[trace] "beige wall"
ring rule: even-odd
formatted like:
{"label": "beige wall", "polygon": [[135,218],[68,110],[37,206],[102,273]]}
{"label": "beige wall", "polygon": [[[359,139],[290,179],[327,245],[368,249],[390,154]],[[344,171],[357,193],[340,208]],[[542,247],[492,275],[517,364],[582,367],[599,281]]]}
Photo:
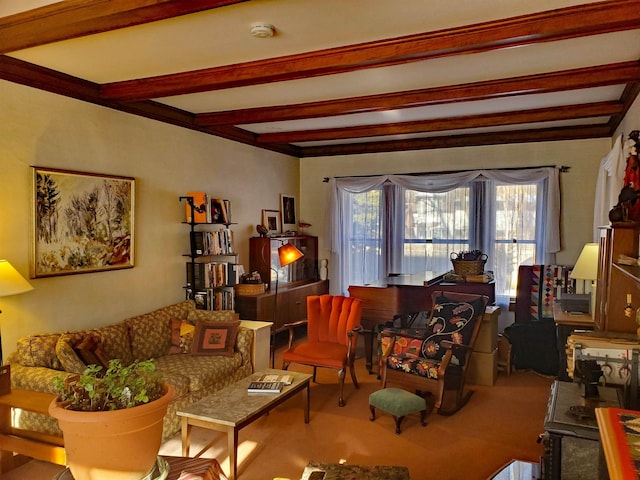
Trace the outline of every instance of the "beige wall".
{"label": "beige wall", "polygon": [[[3,187],[0,191],[0,258],[6,258],[27,277],[29,269],[30,231],[31,165],[136,177],[136,265],[134,269],[31,280],[36,290],[23,295],[0,298],[2,342],[5,355],[14,350],[17,337],[34,333],[101,325],[183,299],[184,258],[188,245],[187,227],[182,223],[184,208],[177,198],[188,190],[203,190],[232,200],[236,239],[241,263],[248,267],[248,237],[254,234],[255,224],[261,221],[261,208],[278,209],[279,193],[291,193],[299,197],[299,218],[314,225],[306,232],[320,236],[321,257],[328,257],[323,242],[327,186],[321,179],[332,176],[414,172],[542,165],[568,165],[571,172],[561,175],[563,208],[562,217],[563,250],[558,255],[558,263],[574,263],[584,243],[590,241],[595,181],[600,160],[610,149],[610,139],[557,142],[314,158],[299,160],[6,82],[0,81],[0,172]],[[620,128],[625,134],[640,127],[640,99],[632,108]]]}
{"label": "beige wall", "polygon": [[[567,141],[445,149],[302,159],[300,188],[302,193],[301,213],[303,219],[313,224],[313,233],[323,236],[326,210],[326,199],[328,184],[322,181],[324,177],[389,173],[402,173],[493,168],[505,168],[531,166],[562,165],[571,167],[570,172],[561,174],[562,206],[562,251],[556,256],[559,264],[571,264],[575,262],[584,244],[592,240],[593,207],[595,186],[600,160],[609,152],[611,143],[609,139]],[[321,241],[320,258],[329,258],[325,243]]]}
{"label": "beige wall", "polygon": [[0,258],[6,258],[26,277],[29,271],[31,196],[31,165],[127,176],[136,178],[135,269],[36,279],[30,281],[36,290],[22,295],[0,298],[2,343],[5,356],[14,350],[17,338],[28,334],[101,325],[184,299],[185,259],[182,255],[188,251],[188,227],[183,224],[184,206],[177,198],[190,190],[202,190],[231,200],[236,241],[242,263],[248,268],[248,237],[255,234],[255,225],[261,221],[261,208],[277,209],[281,192],[299,195],[299,160],[274,153],[7,82],[0,81],[0,174],[3,182],[0,191]]}

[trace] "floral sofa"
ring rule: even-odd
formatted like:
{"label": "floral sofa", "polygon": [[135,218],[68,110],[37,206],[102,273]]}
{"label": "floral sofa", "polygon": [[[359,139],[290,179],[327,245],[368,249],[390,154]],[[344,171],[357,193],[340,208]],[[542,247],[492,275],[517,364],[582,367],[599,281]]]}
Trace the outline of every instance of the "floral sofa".
{"label": "floral sofa", "polygon": [[[19,340],[16,351],[9,356],[12,387],[43,392],[55,393],[54,378],[81,373],[88,363],[106,364],[110,358],[120,358],[126,365],[136,360],[153,359],[166,381],[175,387],[176,397],[169,407],[163,424],[163,438],[167,438],[180,431],[180,420],[176,413],[181,408],[252,373],[251,356],[253,331],[239,326],[237,315],[232,311],[208,311],[196,309],[194,301],[186,301],[109,325],[89,330],[33,335]],[[56,419],[39,414],[22,412],[18,420],[20,428],[61,436]]]}

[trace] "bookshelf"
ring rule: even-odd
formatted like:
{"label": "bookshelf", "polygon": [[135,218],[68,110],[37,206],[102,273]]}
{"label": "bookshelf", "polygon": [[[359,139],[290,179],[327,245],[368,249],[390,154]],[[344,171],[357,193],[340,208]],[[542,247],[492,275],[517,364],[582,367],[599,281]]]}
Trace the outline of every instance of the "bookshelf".
{"label": "bookshelf", "polygon": [[[195,192],[179,198],[186,203],[186,223],[189,227],[189,253],[183,255],[189,259],[186,263],[186,276],[185,295],[187,299],[194,299],[197,309],[216,310],[235,310],[234,286],[237,282],[238,257],[233,242],[233,233],[230,227],[230,204],[229,200],[211,199],[206,195]],[[220,212],[221,205],[224,213]]]}

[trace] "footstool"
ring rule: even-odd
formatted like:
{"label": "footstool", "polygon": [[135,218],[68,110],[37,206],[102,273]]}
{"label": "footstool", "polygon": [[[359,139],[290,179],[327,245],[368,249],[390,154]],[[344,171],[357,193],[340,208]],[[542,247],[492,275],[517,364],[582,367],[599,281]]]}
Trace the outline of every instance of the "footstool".
{"label": "footstool", "polygon": [[372,393],[369,397],[369,403],[371,414],[370,420],[375,421],[375,409],[378,408],[390,414],[394,417],[396,425],[396,434],[401,434],[400,426],[403,419],[406,415],[420,412],[420,422],[422,426],[426,426],[426,402],[424,398],[399,388],[385,388]]}

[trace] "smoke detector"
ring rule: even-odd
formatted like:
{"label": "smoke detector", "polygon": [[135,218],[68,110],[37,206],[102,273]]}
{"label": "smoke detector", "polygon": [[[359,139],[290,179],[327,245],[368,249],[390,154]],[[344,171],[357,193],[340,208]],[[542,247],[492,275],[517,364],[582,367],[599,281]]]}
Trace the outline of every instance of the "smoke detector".
{"label": "smoke detector", "polygon": [[275,35],[275,28],[273,25],[264,23],[255,23],[251,25],[251,33],[254,37],[259,38],[266,38],[271,37]]}

